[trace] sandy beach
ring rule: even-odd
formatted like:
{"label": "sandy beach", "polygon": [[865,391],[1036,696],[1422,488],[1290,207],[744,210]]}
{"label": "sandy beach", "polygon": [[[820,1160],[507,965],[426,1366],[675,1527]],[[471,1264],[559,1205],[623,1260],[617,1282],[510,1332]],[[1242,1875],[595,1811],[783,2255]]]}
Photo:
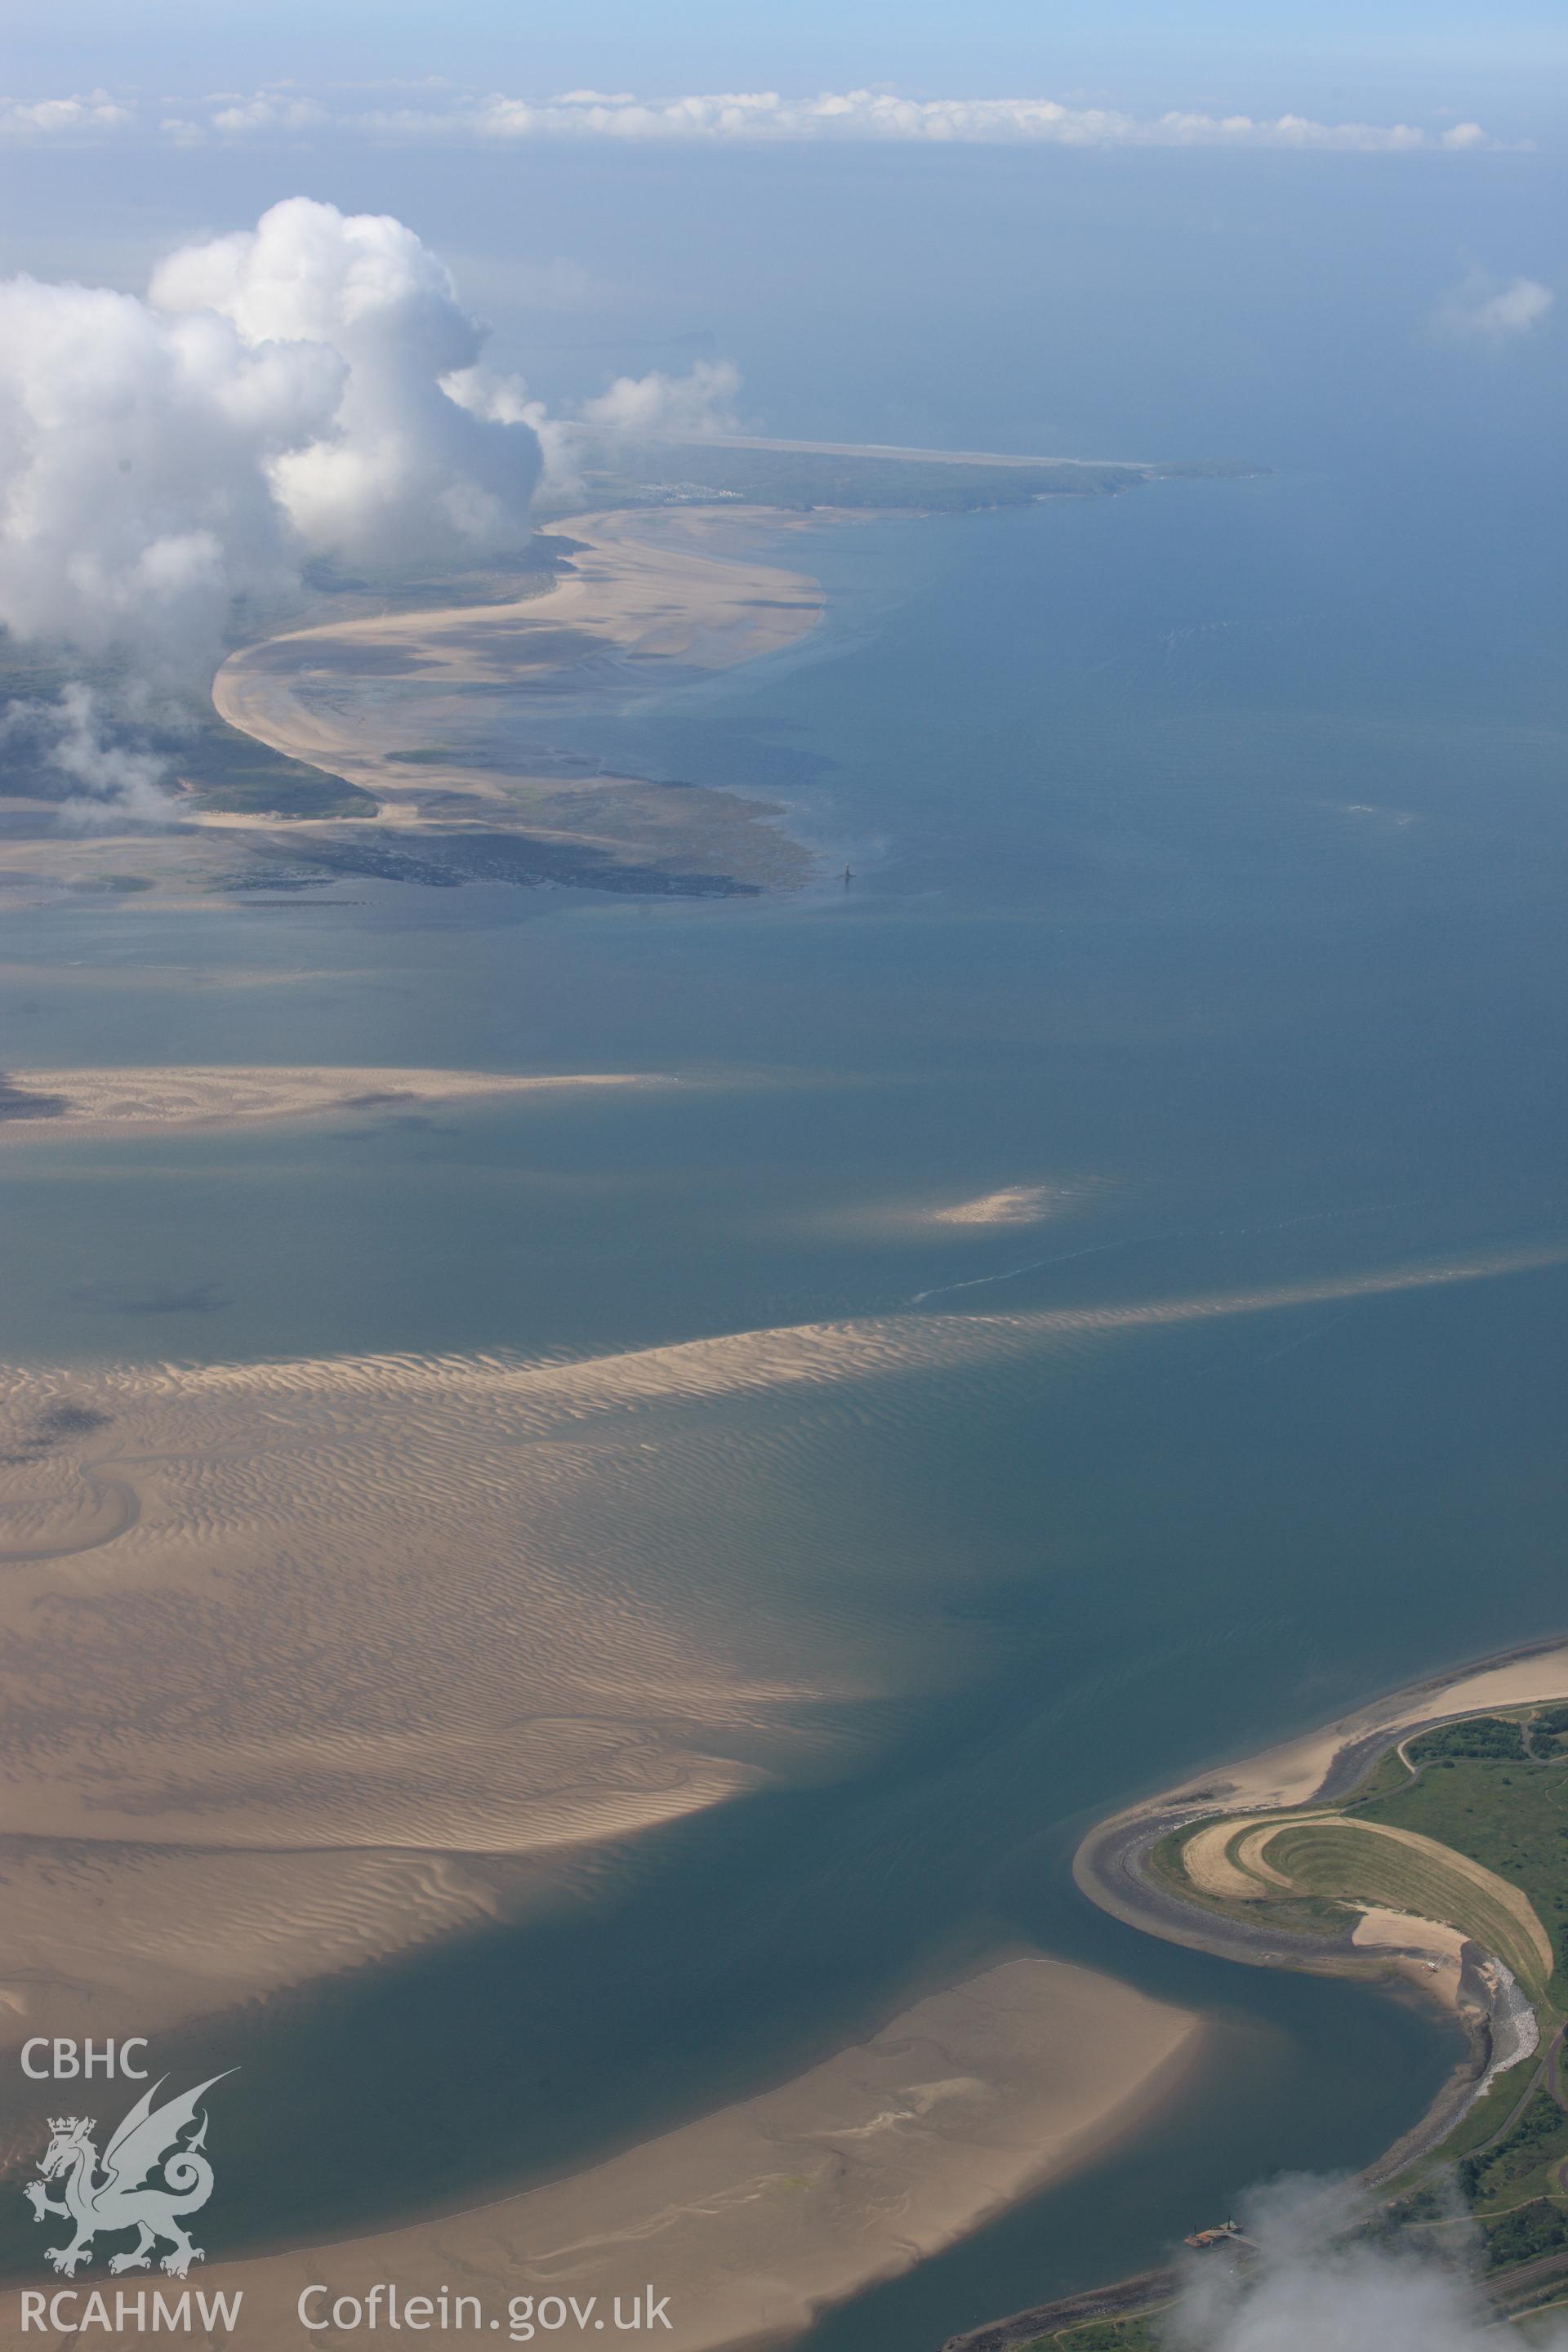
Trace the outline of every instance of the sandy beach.
{"label": "sandy beach", "polygon": [[[754,798],[531,758],[525,749],[479,758],[472,751],[477,716],[507,694],[505,740],[526,739],[563,696],[590,696],[610,711],[657,690],[789,648],[818,622],[823,593],[812,578],[756,558],[759,515],[717,506],[642,509],[570,519],[561,527],[578,550],[554,585],[515,601],[343,619],[275,636],[232,654],[214,679],[213,705],[229,724],[287,756],[327,770],[374,794],[380,824],[405,845],[426,830],[500,828],[585,859],[714,869],[739,882],[765,887],[805,877],[805,856],[772,821],[779,812]],[[205,827],[239,833],[268,825],[268,819],[204,814]],[[289,835],[318,831],[346,841],[365,829],[303,820]]]}
{"label": "sandy beach", "polygon": [[1434,1720],[1568,1697],[1568,1643],[1552,1643],[1493,1663],[1460,1667],[1375,1701],[1319,1730],[1193,1780],[1167,1793],[1171,1801],[1202,1790],[1233,1811],[1271,1811],[1307,1803],[1321,1792],[1336,1759],[1371,1741]]}
{"label": "sandy beach", "polygon": [[370,793],[375,812],[346,818],[238,812],[204,805],[198,787],[182,805],[176,761],[170,823],[102,824],[57,832],[52,803],[12,802],[42,829],[6,840],[0,900],[26,904],[42,896],[164,907],[356,877],[578,883],[647,895],[710,895],[799,887],[813,866],[776,803],[746,791],[619,772],[601,758],[551,751],[554,719],[563,710],[618,718],[654,696],[794,647],[821,619],[824,594],[817,581],[757,552],[801,518],[716,503],[570,517],[553,527],[574,545],[554,581],[537,573],[453,577],[450,602],[368,611],[365,591],[330,600],[343,612],[241,647],[222,663],[211,689],[216,713],[243,735]]}

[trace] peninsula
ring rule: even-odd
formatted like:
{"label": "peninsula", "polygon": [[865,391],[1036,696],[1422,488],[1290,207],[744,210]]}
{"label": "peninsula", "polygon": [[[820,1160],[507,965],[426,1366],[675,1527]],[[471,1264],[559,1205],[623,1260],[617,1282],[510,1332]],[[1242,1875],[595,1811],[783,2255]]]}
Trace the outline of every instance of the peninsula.
{"label": "peninsula", "polygon": [[[133,816],[85,829],[73,819],[69,782],[37,761],[12,760],[0,786],[14,827],[0,876],[0,903],[60,890],[144,903],[305,893],[351,882],[584,887],[642,898],[750,898],[806,886],[820,867],[785,805],[736,780],[693,781],[628,764],[618,735],[594,723],[623,719],[659,695],[763,657],[790,656],[822,620],[823,591],[814,576],[780,559],[781,543],[817,516],[842,522],[1114,495],[1158,481],[1251,472],[1250,467],[1100,462],[741,438],[642,443],[583,436],[572,491],[541,503],[529,544],[482,570],[424,576],[320,573],[303,607],[251,620],[215,676],[210,704],[130,745],[165,782]],[[27,692],[61,686],[29,656]]]}
{"label": "peninsula", "polygon": [[[1424,2116],[1361,2176],[1380,2210],[1371,2227],[1460,2259],[1468,2232],[1476,2233],[1487,2292],[1501,2315],[1559,2300],[1568,2273],[1568,2084],[1561,2066],[1568,2001],[1568,1645],[1553,1641],[1412,1685],[1313,1734],[1142,1801],[1096,1826],[1075,1858],[1077,1883],[1100,1906],[1149,1933],[1247,1964],[1360,1977],[1405,1986],[1458,2017],[1468,2050]],[[1175,2264],[1028,2310],[952,2339],[945,2352],[1147,2352],[1149,2315],[1179,2294],[1184,2272]],[[1190,2242],[1194,2260],[1247,2261],[1248,2242],[1226,2225]]]}

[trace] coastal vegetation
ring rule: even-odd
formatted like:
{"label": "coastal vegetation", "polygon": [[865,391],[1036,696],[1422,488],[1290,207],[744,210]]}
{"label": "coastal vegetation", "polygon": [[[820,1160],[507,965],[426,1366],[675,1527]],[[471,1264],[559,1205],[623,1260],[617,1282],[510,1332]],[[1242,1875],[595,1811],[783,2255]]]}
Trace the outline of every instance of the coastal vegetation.
{"label": "coastal vegetation", "polygon": [[1022,2352],[1156,2352],[1156,2340],[1148,2319],[1140,2315],[1113,2320],[1091,2320],[1036,2337]]}
{"label": "coastal vegetation", "polygon": [[733,440],[666,443],[616,452],[612,461],[585,470],[585,490],[577,506],[611,506],[647,499],[721,499],[787,510],[830,508],[935,512],[1026,505],[1053,496],[1109,496],[1153,479],[1244,474],[1250,467],[1200,463],[1170,465],[952,457],[933,452],[774,446]]}
{"label": "coastal vegetation", "polygon": [[[1217,1785],[1171,1791],[1100,1825],[1079,1849],[1078,1881],[1106,1907],[1153,1932],[1265,1965],[1401,1977],[1436,1997],[1465,2024],[1470,2053],[1422,2121],[1362,2178],[1376,2204],[1348,2233],[1373,2245],[1400,2242],[1474,2272],[1500,2315],[1514,2320],[1560,2301],[1568,2279],[1568,1706],[1562,1703],[1563,1654],[1555,1650],[1489,1664],[1451,1684],[1396,1696],[1321,1738],[1257,1759]],[[1157,2308],[1180,2291],[1181,2271],[1172,2268],[1028,2313],[954,2342],[987,2351],[1002,2324],[1009,2351],[1141,2352],[1158,2339]],[[1495,1703],[1441,1715],[1472,1692]]]}
{"label": "coastal vegetation", "polygon": [[[1483,1718],[1479,1724],[1448,1727],[1408,1745],[1410,1766],[1404,1786],[1357,1807],[1357,1818],[1417,1833],[1483,1865],[1523,1895],[1551,1941],[1555,1972],[1563,1972],[1565,1956],[1564,1922],[1568,1917],[1568,1772],[1559,1734],[1541,1728],[1538,1719]],[[1451,1734],[1471,1744],[1455,1747]]]}
{"label": "coastal vegetation", "polygon": [[283,818],[372,818],[378,806],[374,794],[326,771],[288,756],[224,723],[215,715],[182,741],[174,755],[176,781],[201,808],[215,812]]}
{"label": "coastal vegetation", "polygon": [[1156,1857],[1164,1879],[1223,1912],[1244,1905],[1249,1924],[1268,1916],[1309,1933],[1329,1934],[1356,1909],[1380,1907],[1452,1927],[1505,1964],[1533,2002],[1542,2002],[1564,1958],[1563,1923],[1568,1912],[1568,1770],[1557,1722],[1568,1710],[1552,1708],[1543,1723],[1529,1709],[1480,1717],[1435,1727],[1394,1748],[1358,1790],[1339,1804],[1191,1825],[1163,1841]]}

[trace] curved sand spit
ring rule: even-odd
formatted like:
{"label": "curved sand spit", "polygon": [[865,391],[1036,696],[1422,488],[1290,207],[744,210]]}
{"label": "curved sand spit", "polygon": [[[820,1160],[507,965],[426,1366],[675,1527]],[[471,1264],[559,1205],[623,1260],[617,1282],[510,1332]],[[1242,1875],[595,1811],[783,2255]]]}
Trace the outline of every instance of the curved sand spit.
{"label": "curved sand spit", "polygon": [[[1288,1825],[1342,1818],[1311,1810],[1314,1800],[1339,1800],[1359,1784],[1380,1757],[1416,1731],[1468,1716],[1568,1698],[1568,1643],[1552,1641],[1451,1670],[1382,1697],[1328,1726],[1256,1756],[1215,1769],[1140,1801],[1095,1825],[1079,1847],[1073,1868],[1079,1885],[1101,1907],[1152,1934],[1253,1963],[1353,1970],[1360,1954],[1387,1955],[1403,1962],[1423,1989],[1452,2006],[1458,1982],[1450,1972],[1465,1938],[1449,1920],[1426,1919],[1372,1902],[1354,1906],[1362,1916],[1348,1936],[1336,1940],[1294,1934],[1283,1926],[1255,1927],[1240,1914],[1206,1911],[1149,1874],[1149,1854],[1166,1834],[1201,1822],[1184,1845],[1184,1865],[1199,1893],[1235,1905],[1265,1900],[1270,1885],[1289,1888],[1292,1880],[1269,1860],[1272,1843]],[[1466,1881],[1499,1915],[1499,1937],[1519,1938],[1516,1966],[1528,1975],[1531,1960],[1544,1983],[1554,1966],[1550,1938],[1523,1891],[1459,1853],[1392,1823],[1345,1822],[1358,1835],[1393,1842],[1431,1857],[1449,1878]],[[1449,2129],[1463,2108],[1450,2100]],[[1489,1991],[1500,1994],[1495,1965]]]}
{"label": "curved sand spit", "polygon": [[[809,866],[805,854],[767,822],[777,810],[726,791],[659,783],[552,757],[527,740],[563,702],[613,712],[673,685],[788,648],[820,619],[823,593],[816,580],[756,558],[757,514],[720,507],[631,510],[572,520],[563,526],[578,549],[553,586],[521,599],[329,622],[240,648],[223,664],[213,684],[213,704],[225,721],[281,753],[328,771],[373,793],[384,826],[516,830],[558,852],[718,873],[754,885],[800,880]],[[204,824],[232,829],[273,823],[264,818],[205,815]],[[345,840],[364,828],[337,826]]]}

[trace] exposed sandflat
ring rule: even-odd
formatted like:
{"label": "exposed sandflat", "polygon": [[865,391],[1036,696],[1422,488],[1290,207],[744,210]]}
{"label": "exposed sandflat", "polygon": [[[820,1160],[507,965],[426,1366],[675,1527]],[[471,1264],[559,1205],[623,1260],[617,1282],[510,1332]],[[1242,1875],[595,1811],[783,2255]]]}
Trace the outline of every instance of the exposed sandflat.
{"label": "exposed sandflat", "polygon": [[936,1223],[960,1226],[1023,1226],[1041,1222],[1055,1213],[1066,1196],[1053,1187],[1037,1184],[1015,1184],[932,1213]]}
{"label": "exposed sandflat", "polygon": [[9,1710],[6,1828],[33,1841],[0,1918],[0,1988],[54,2032],[140,2030],[353,1966],[407,1941],[562,1898],[592,1852],[771,1781],[835,1770],[854,1710],[969,1671],[949,1614],[916,1608],[907,1564],[844,1549],[812,1465],[837,1440],[830,1397],[854,1391],[860,1444],[903,1444],[894,1383],[1012,1360],[1071,1368],[1080,1351],[1173,1325],[1499,1275],[1536,1261],[1496,1255],[1296,1286],[1005,1316],[891,1316],[748,1332],[569,1362],[381,1356],[226,1366],[0,1370],[0,1696]]}
{"label": "exposed sandflat", "polygon": [[[0,1687],[7,1725],[6,1840],[0,1847],[0,2046],[37,2034],[153,2033],[392,1957],[411,1945],[593,1900],[626,1844],[752,1790],[857,1769],[900,1701],[973,1671],[990,1635],[954,1624],[950,1584],[846,1536],[830,1507],[847,1402],[857,1452],[880,1446],[892,1474],[915,1437],[900,1385],[1013,1361],[1070,1372],[1084,1353],[1182,1325],[1515,1273],[1548,1255],[1490,1254],[1290,1286],[1005,1316],[893,1316],[752,1331],[565,1362],[384,1355],[235,1365],[0,1370]],[[763,2325],[793,2326],[814,2297],[837,2295],[955,2234],[1136,2113],[1193,2041],[1123,1992],[1038,1972],[973,2011],[924,2018],[911,2055],[893,2028],[840,2074],[817,2070],[774,2108],[732,2110],[703,2138],[672,2134],[645,2167],[537,2192],[552,2202],[376,2241],[345,2260],[346,2277],[484,2277],[520,2292],[544,2256],[548,2283],[653,2277],[689,2295],[693,2347]]]}
{"label": "exposed sandflat", "polygon": [[845,2050],[778,2088],[711,2115],[573,2177],[469,2211],[331,2246],[213,2266],[205,2283],[245,2289],[242,2343],[258,2352],[291,2352],[304,2339],[333,2347],[364,2339],[331,2329],[303,2339],[295,2313],[300,2289],[315,2280],[360,2297],[377,2281],[395,2281],[405,2296],[440,2288],[479,2294],[487,2315],[502,2315],[514,2294],[596,2296],[605,2314],[653,2282],[669,2302],[670,2344],[695,2352],[800,2329],[818,2305],[912,2265],[1033,2186],[1082,2164],[1168,2095],[1200,2047],[1199,2020],[1088,1970],[1033,1956],[1005,1962],[904,2011],[870,2041]]}
{"label": "exposed sandflat", "polygon": [[370,1108],[396,1108],[555,1092],[584,1087],[656,1085],[658,1079],[618,1073],[532,1076],[468,1071],[354,1066],[226,1066],[31,1070],[9,1075],[0,1105],[0,1143],[76,1132],[148,1133],[171,1129],[288,1120]]}

